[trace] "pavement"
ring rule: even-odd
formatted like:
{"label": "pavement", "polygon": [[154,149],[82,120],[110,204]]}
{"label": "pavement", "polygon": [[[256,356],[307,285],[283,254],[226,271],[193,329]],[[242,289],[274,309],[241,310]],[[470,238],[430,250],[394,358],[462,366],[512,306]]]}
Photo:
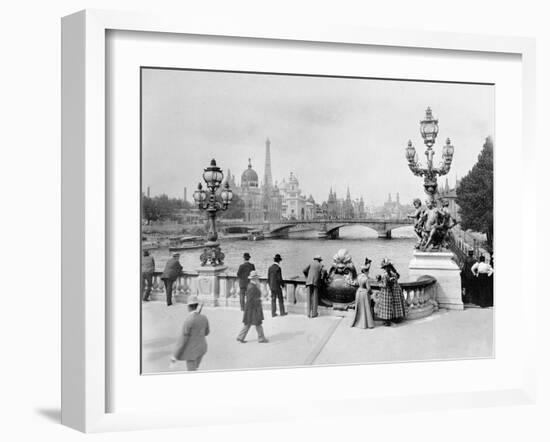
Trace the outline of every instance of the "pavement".
{"label": "pavement", "polygon": [[[238,309],[218,307],[214,308],[203,307],[202,313],[208,317],[210,325],[210,334],[207,338],[208,350],[201,363],[200,370],[227,370],[319,365],[331,365],[356,364],[493,357],[493,310],[474,308],[461,311],[441,310],[426,318],[385,327],[380,324],[373,329],[358,329],[350,327],[351,317],[322,316],[312,319],[296,314],[272,318],[269,312],[265,312],[264,330],[269,343],[258,343],[255,327],[251,328],[244,344],[237,342],[236,337],[242,326],[242,314]],[[184,362],[169,367],[169,360],[188,312],[186,304],[175,304],[170,307],[159,301],[143,303],[142,318],[142,369],[144,374],[186,370]]]}

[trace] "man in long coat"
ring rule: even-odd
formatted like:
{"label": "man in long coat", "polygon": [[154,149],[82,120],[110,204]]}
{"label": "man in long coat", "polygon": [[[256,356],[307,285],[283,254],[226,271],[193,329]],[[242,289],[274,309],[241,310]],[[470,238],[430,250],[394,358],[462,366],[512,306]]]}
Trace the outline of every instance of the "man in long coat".
{"label": "man in long coat", "polygon": [[237,341],[244,343],[247,334],[251,326],[255,325],[258,336],[258,342],[263,343],[267,343],[268,341],[265,337],[262,324],[264,318],[263,313],[261,299],[261,293],[259,285],[259,276],[256,271],[252,271],[249,276],[249,284],[246,291],[246,302],[243,317],[244,326],[237,337]]}
{"label": "man in long coat", "polygon": [[282,259],[280,254],[276,254],[274,258],[274,263],[269,267],[268,272],[268,282],[271,293],[271,297],[272,317],[277,317],[276,305],[278,299],[279,305],[280,315],[284,317],[287,313],[285,311],[282,289],[284,285],[280,263]]}
{"label": "man in long coat", "polygon": [[161,277],[164,283],[166,291],[166,300],[168,306],[172,305],[172,292],[173,284],[181,274],[182,270],[182,267],[179,261],[180,253],[174,253],[171,259],[167,260],[164,271]]}
{"label": "man in long coat", "polygon": [[251,255],[246,251],[243,256],[244,262],[240,265],[238,269],[237,274],[239,285],[240,292],[239,292],[241,312],[245,310],[245,299],[247,288],[249,284],[249,279],[248,279],[250,272],[255,270],[255,265],[249,262]]}
{"label": "man in long coat", "polygon": [[303,271],[303,272],[306,277],[306,286],[309,292],[307,303],[308,305],[308,318],[314,318],[318,316],[318,308],[319,292],[322,285],[322,277],[323,267],[321,263],[322,259],[321,255],[316,255],[313,260]]}
{"label": "man in long coat", "polygon": [[171,359],[173,363],[177,361],[186,361],[188,371],[197,371],[203,357],[207,351],[207,346],[206,337],[209,333],[209,323],[207,317],[197,311],[198,303],[198,298],[195,294],[188,297],[188,306],[189,314],[184,321],[182,333],[178,341],[174,354]]}

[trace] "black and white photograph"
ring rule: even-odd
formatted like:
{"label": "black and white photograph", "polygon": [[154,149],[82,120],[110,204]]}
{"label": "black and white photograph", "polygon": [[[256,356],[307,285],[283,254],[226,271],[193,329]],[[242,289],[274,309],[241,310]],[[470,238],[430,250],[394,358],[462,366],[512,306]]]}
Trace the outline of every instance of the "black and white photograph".
{"label": "black and white photograph", "polygon": [[146,374],[492,358],[494,354],[493,312],[499,296],[494,294],[493,175],[495,108],[495,84],[422,81],[395,79],[141,67],[141,275],[141,292],[135,296],[141,304],[141,372]]}

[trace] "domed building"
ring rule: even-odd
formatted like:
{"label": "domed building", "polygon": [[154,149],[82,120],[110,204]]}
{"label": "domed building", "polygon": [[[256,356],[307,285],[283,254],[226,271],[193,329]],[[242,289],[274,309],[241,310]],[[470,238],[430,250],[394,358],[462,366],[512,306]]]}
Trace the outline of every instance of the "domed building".
{"label": "domed building", "polygon": [[259,184],[258,174],[256,172],[252,167],[250,158],[249,161],[248,168],[242,173],[239,194],[244,203],[244,220],[247,222],[263,222],[264,218],[262,200],[262,193]]}

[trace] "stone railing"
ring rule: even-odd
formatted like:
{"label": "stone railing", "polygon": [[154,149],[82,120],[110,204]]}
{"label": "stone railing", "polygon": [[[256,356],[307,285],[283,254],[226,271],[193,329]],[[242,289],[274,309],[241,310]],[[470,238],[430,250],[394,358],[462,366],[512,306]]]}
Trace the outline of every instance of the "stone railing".
{"label": "stone railing", "polygon": [[[407,308],[407,319],[417,319],[428,316],[438,310],[436,278],[425,276],[413,282],[400,282],[402,292]],[[283,296],[287,312],[307,314],[307,294],[304,279],[289,279],[284,281]],[[239,286],[236,274],[223,273],[217,276],[219,283],[219,296],[212,305],[239,308],[240,304],[239,297]],[[190,294],[199,295],[198,278],[198,272],[184,272],[177,279],[173,287],[173,298],[174,302],[186,303]],[[162,272],[155,272],[153,278],[153,285],[151,295],[151,300],[165,300],[165,288],[161,278]],[[266,278],[260,278],[260,288],[262,295],[263,307],[266,311],[271,309],[271,292]],[[372,280],[371,285],[374,302],[376,305],[381,287],[379,282]],[[329,314],[328,309],[320,307],[320,314]]]}
{"label": "stone railing", "polygon": [[[219,296],[216,303],[217,306],[240,307],[238,277],[234,274],[223,273],[218,275],[219,287]],[[198,272],[184,272],[177,279],[173,286],[173,292],[172,294],[174,302],[179,302],[186,303],[189,295],[194,294],[199,295],[198,278]],[[292,306],[297,305],[306,304],[305,280],[284,280],[283,297],[286,306],[291,311],[297,310]],[[155,300],[166,300],[164,283],[161,278],[162,272],[154,272],[152,288],[150,299]],[[271,296],[271,292],[266,278],[260,278],[260,288],[262,295],[263,305],[264,309],[270,309]]]}
{"label": "stone railing", "polygon": [[[430,315],[439,308],[437,301],[437,288],[436,279],[430,276],[423,276],[416,281],[410,282],[400,282],[402,292],[407,310],[407,319],[419,319]],[[372,282],[371,287],[373,291],[373,300],[376,305],[381,287],[380,283],[376,282]]]}

